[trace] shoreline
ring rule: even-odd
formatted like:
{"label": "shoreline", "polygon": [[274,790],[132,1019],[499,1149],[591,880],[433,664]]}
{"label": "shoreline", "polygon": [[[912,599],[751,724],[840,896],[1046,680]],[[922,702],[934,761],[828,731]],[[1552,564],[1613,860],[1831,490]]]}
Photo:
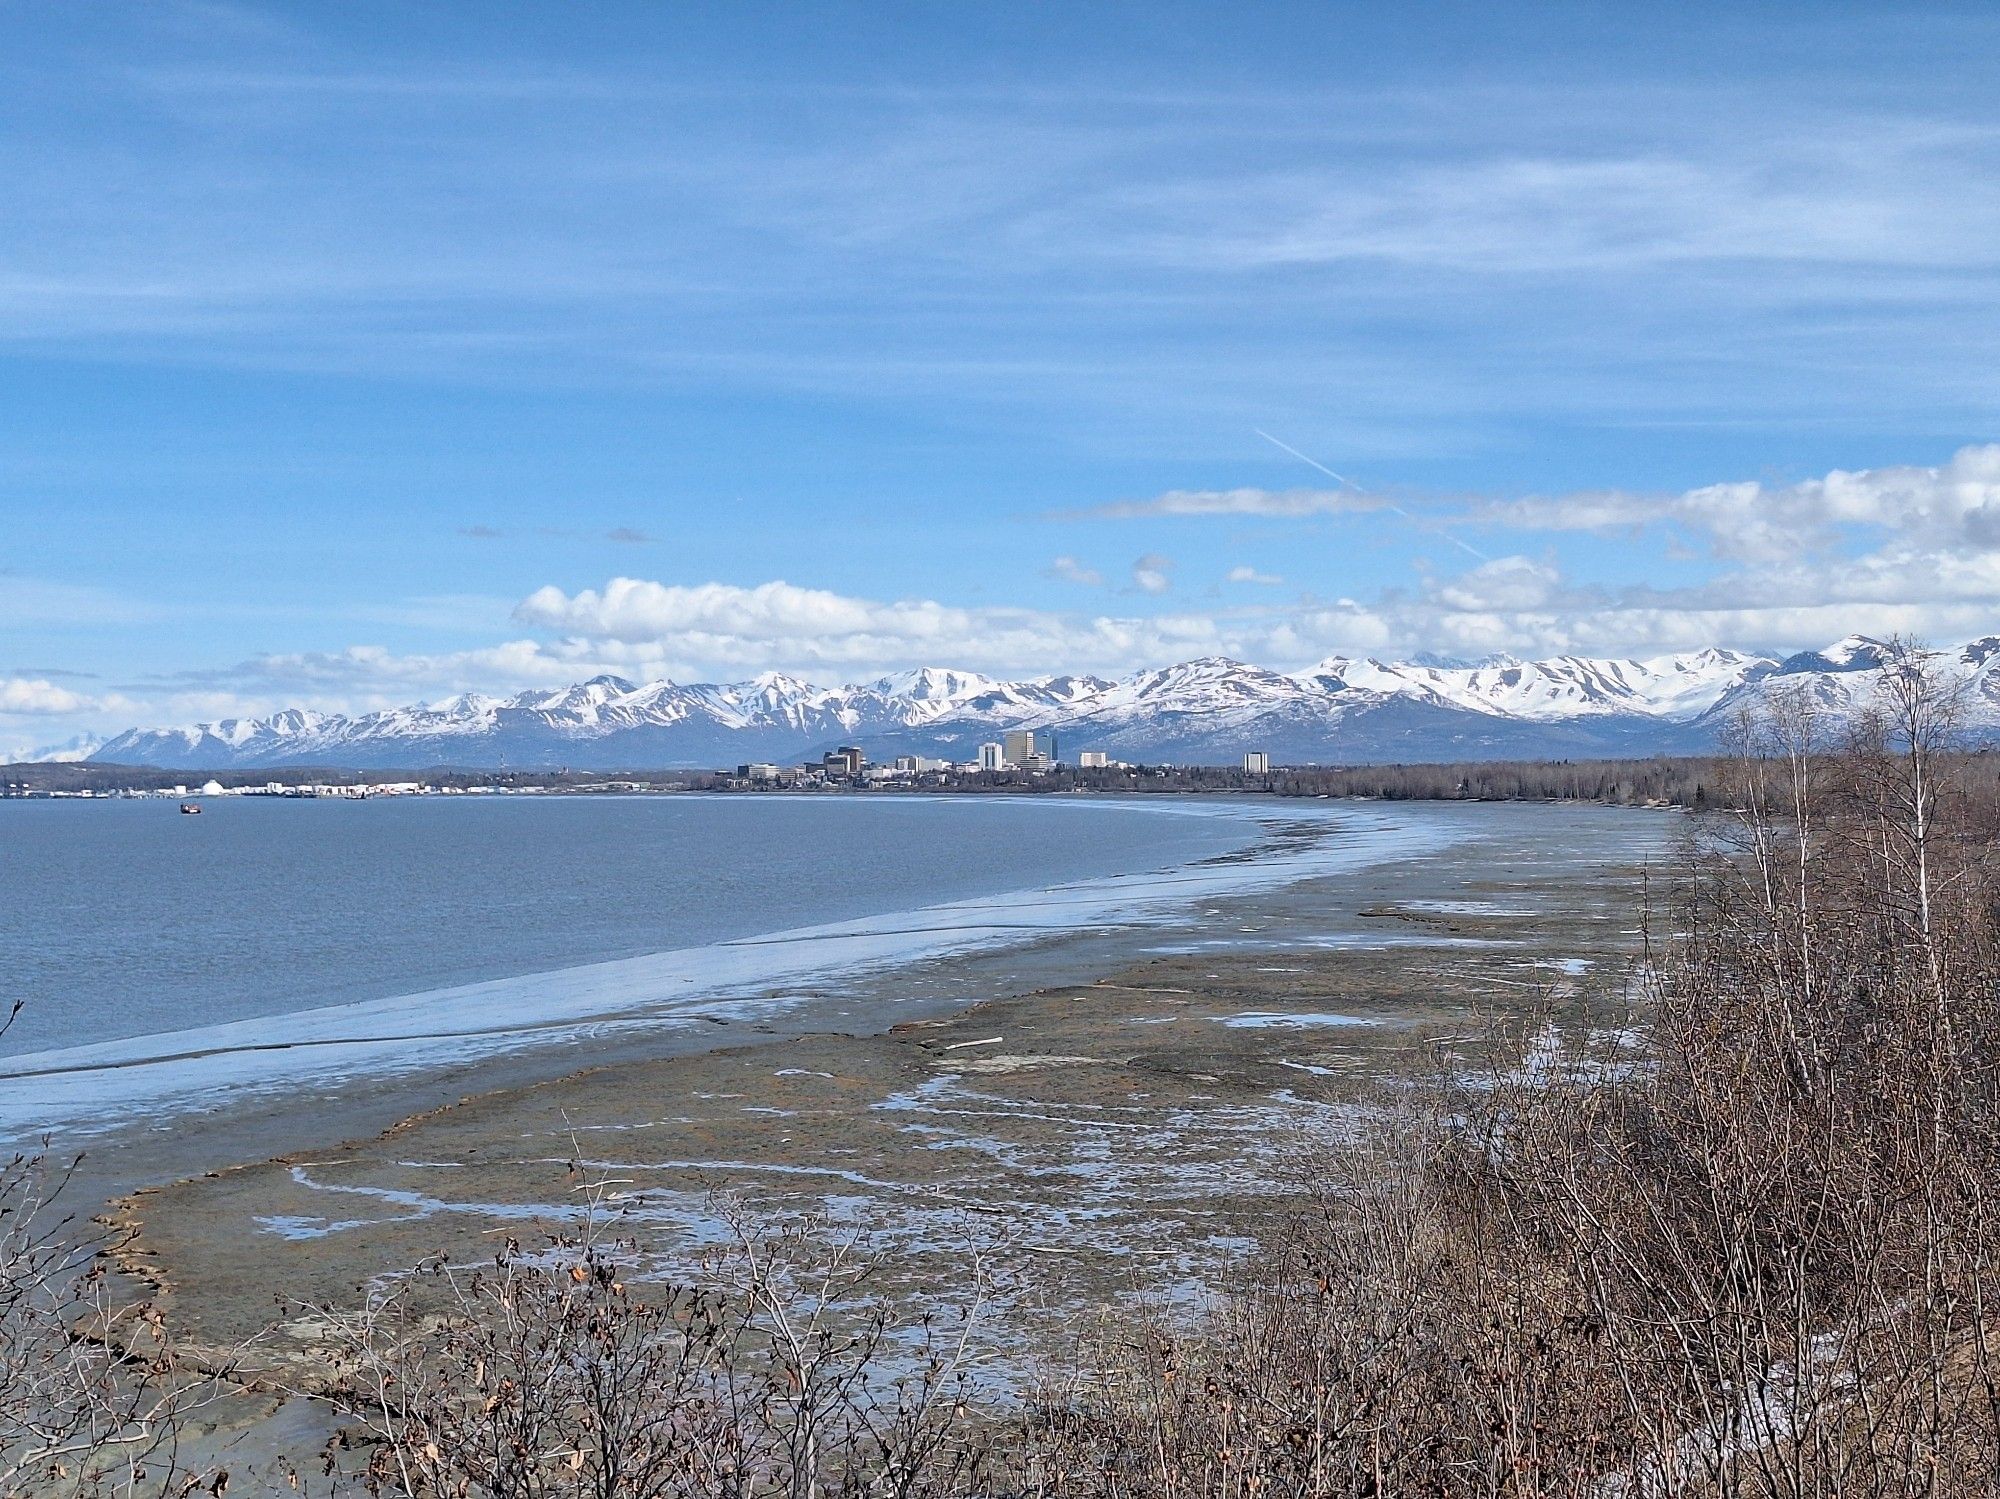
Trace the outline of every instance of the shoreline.
{"label": "shoreline", "polygon": [[986,1332],[987,1378],[1017,1384],[1086,1317],[1113,1315],[1129,1298],[1191,1314],[1250,1252],[1306,1150],[1350,1130],[1369,1091],[1410,1059],[1467,1039],[1482,1007],[1545,1000],[1579,1014],[1635,949],[1642,870],[1672,853],[1672,824],[1656,814],[1586,807],[1504,813],[1474,839],[1216,907],[1199,927],[1067,954],[1062,975],[1020,962],[987,974],[988,994],[905,1011],[868,1031],[704,1038],[702,1049],[601,1059],[562,1075],[501,1079],[389,1116],[339,1115],[358,1124],[119,1197],[105,1207],[123,1275],[157,1300],[197,1352],[259,1339],[246,1393],[226,1403],[195,1441],[253,1479],[282,1454],[314,1451],[331,1432],[316,1407],[256,1393],[259,1372],[311,1379],[328,1326],[313,1306],[345,1307],[435,1255],[468,1266],[490,1260],[495,1232],[534,1242],[576,1221],[574,1168],[628,1180],[616,1234],[633,1239],[643,1277],[685,1278],[725,1236],[716,1195],[741,1194],[757,1214],[824,1214],[832,1224],[867,1228],[884,1295],[947,1300],[969,1243],[1013,1263],[1021,1287]]}
{"label": "shoreline", "polygon": [[[1547,851],[1547,827],[1527,825],[1260,896],[1261,923],[1238,902],[1204,936],[1192,931],[1051,983],[1028,984],[849,1031],[712,1039],[694,1050],[595,1060],[555,1076],[497,1081],[404,1112],[377,1128],[324,1131],[286,1148],[120,1195],[111,1220],[136,1233],[133,1264],[160,1278],[163,1293],[212,1302],[213,1291],[181,1285],[172,1267],[204,1264],[212,1280],[258,1288],[257,1306],[269,1308],[270,1288],[303,1277],[321,1298],[464,1237],[463,1222],[558,1222],[563,1194],[545,1179],[552,1162],[574,1158],[573,1131],[604,1142],[620,1173],[661,1176],[645,1190],[661,1233],[700,1240],[705,1213],[695,1199],[732,1180],[799,1200],[882,1197],[903,1208],[928,1198],[925,1173],[977,1162],[979,1191],[1015,1177],[1008,1215],[1070,1214],[1064,1189],[1110,1193],[1135,1130],[1175,1178],[1139,1193],[1155,1216],[1180,1197],[1189,1212],[1215,1213],[1212,1182],[1187,1190],[1196,1161],[1243,1184],[1248,1141],[1275,1141],[1316,1117],[1333,1120],[1385,1057],[1438,1024],[1461,1026],[1482,1000],[1518,1004],[1525,989],[1570,997],[1632,946],[1636,869],[1666,853],[1666,828],[1641,814],[1583,813],[1562,855]],[[922,1206],[911,1233],[936,1236]]]}
{"label": "shoreline", "polygon": [[[87,1151],[85,1171],[96,1196],[309,1144],[319,1133],[287,1125],[301,1090],[345,1132],[362,1133],[471,1093],[562,1075],[583,1066],[710,1049],[748,1039],[835,1029],[878,1029],[907,1014],[930,1015],[1053,980],[1110,971],[1161,930],[1204,922],[1199,907],[1397,857],[1447,834],[1423,828],[1432,818],[1320,806],[1300,816],[1260,800],[1235,810],[1186,815],[1238,816],[1255,825],[1237,850],[1160,870],[977,898],[816,928],[770,932],[701,949],[669,951],[235,1025],[17,1056],[0,1063],[0,1096],[9,1096],[17,1134],[42,1133],[63,1118],[93,1117],[97,1130],[68,1139]],[[162,1109],[189,1080],[218,1079],[220,1104]],[[453,1016],[413,1012],[411,1002],[459,994]],[[262,1087],[245,1082],[246,1056],[269,1069]],[[378,1015],[392,1022],[374,1035],[355,1024]]]}

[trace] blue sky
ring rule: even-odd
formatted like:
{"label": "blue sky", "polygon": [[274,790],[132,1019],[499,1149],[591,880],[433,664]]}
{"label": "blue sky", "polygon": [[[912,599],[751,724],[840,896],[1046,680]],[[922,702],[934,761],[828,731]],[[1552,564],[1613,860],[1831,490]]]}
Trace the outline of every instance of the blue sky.
{"label": "blue sky", "polygon": [[730,680],[777,668],[837,682],[930,662],[1010,674],[1134,668],[1216,651],[1290,668],[1334,654],[1655,653],[1715,642],[1768,650],[1899,629],[1943,639],[2000,626],[2000,18],[1987,6],[1437,6],[233,5],[0,6],[0,753],[94,730],[309,705],[343,709],[571,681],[594,672]]}

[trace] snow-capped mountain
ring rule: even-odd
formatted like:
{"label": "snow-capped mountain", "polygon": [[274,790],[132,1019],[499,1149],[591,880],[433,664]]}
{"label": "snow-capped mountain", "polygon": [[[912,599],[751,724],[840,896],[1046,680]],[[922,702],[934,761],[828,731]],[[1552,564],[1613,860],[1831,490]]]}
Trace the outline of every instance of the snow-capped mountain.
{"label": "snow-capped mountain", "polygon": [[103,735],[82,732],[60,743],[19,750],[11,757],[18,761],[30,763],[47,763],[80,762],[90,758],[106,741]]}
{"label": "snow-capped mountain", "polygon": [[1428,693],[1438,700],[1475,711],[1538,721],[1634,714],[1683,722],[1711,709],[1754,670],[1771,666],[1767,660],[1715,647],[1698,653],[1637,660],[1603,660],[1564,656],[1540,662],[1498,661],[1467,669],[1330,660],[1314,670],[1320,676],[1338,676],[1349,684],[1393,692]]}
{"label": "snow-capped mountain", "polygon": [[[1802,692],[1836,717],[1859,711],[1874,694],[1888,653],[1884,643],[1854,635],[1825,648],[1778,659],[1719,648],[1633,660],[1572,657],[1459,665],[1334,657],[1302,672],[1281,673],[1222,657],[1202,658],[1116,680],[1068,674],[1008,682],[969,672],[927,667],[856,685],[826,689],[778,672],[731,684],[634,683],[607,674],[555,691],[538,689],[502,699],[474,694],[351,717],[293,709],[262,719],[126,732],[94,749],[93,761],[194,769],[270,765],[659,767],[724,765],[748,760],[797,761],[842,743],[859,743],[875,758],[910,752],[971,759],[979,743],[1009,728],[1053,729],[1065,754],[1096,747],[1128,760],[1224,763],[1255,747],[1282,763],[1560,756],[1694,751],[1707,747],[1737,710],[1782,689]],[[1938,656],[1967,686],[1967,728],[2000,739],[2000,637],[1985,637]]]}

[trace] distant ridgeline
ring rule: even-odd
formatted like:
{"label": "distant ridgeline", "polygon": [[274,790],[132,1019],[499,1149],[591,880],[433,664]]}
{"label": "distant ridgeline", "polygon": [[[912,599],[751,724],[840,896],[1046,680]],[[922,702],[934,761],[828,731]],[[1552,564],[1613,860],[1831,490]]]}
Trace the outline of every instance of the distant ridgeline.
{"label": "distant ridgeline", "polygon": [[[1781,660],[1718,649],[1638,660],[1557,659],[1455,666],[1335,658],[1286,675],[1225,658],[1207,658],[1118,680],[1070,675],[1006,682],[966,672],[926,668],[854,687],[822,688],[774,673],[736,684],[633,683],[605,675],[566,689],[498,698],[473,695],[351,717],[295,709],[264,719],[127,731],[90,756],[95,762],[199,770],[287,766],[407,769],[443,765],[517,769],[712,768],[744,762],[796,763],[856,744],[876,763],[904,754],[976,763],[979,745],[1014,729],[1051,730],[1066,761],[1089,749],[1134,764],[1238,764],[1246,752],[1264,752],[1274,766],[1639,757],[1708,752],[1739,714],[1780,692],[1806,694],[1833,722],[1856,715],[1873,699],[1890,651],[1883,643],[1859,636]],[[1934,655],[1965,688],[1964,727],[1975,738],[2000,740],[2000,637],[1987,637]]]}

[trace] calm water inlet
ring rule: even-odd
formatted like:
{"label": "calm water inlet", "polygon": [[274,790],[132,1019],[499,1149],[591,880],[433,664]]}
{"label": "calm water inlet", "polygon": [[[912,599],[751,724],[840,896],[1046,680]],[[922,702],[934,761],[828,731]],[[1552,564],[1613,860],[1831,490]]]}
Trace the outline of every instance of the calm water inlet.
{"label": "calm water inlet", "polygon": [[898,912],[951,901],[1182,865],[1249,847],[1261,830],[1245,818],[1185,814],[1170,805],[982,799],[726,798],[688,797],[387,798],[360,802],[211,797],[201,818],[179,816],[172,801],[8,803],[0,809],[0,936],[8,995],[28,1004],[0,1053],[14,1055],[277,1015]]}

